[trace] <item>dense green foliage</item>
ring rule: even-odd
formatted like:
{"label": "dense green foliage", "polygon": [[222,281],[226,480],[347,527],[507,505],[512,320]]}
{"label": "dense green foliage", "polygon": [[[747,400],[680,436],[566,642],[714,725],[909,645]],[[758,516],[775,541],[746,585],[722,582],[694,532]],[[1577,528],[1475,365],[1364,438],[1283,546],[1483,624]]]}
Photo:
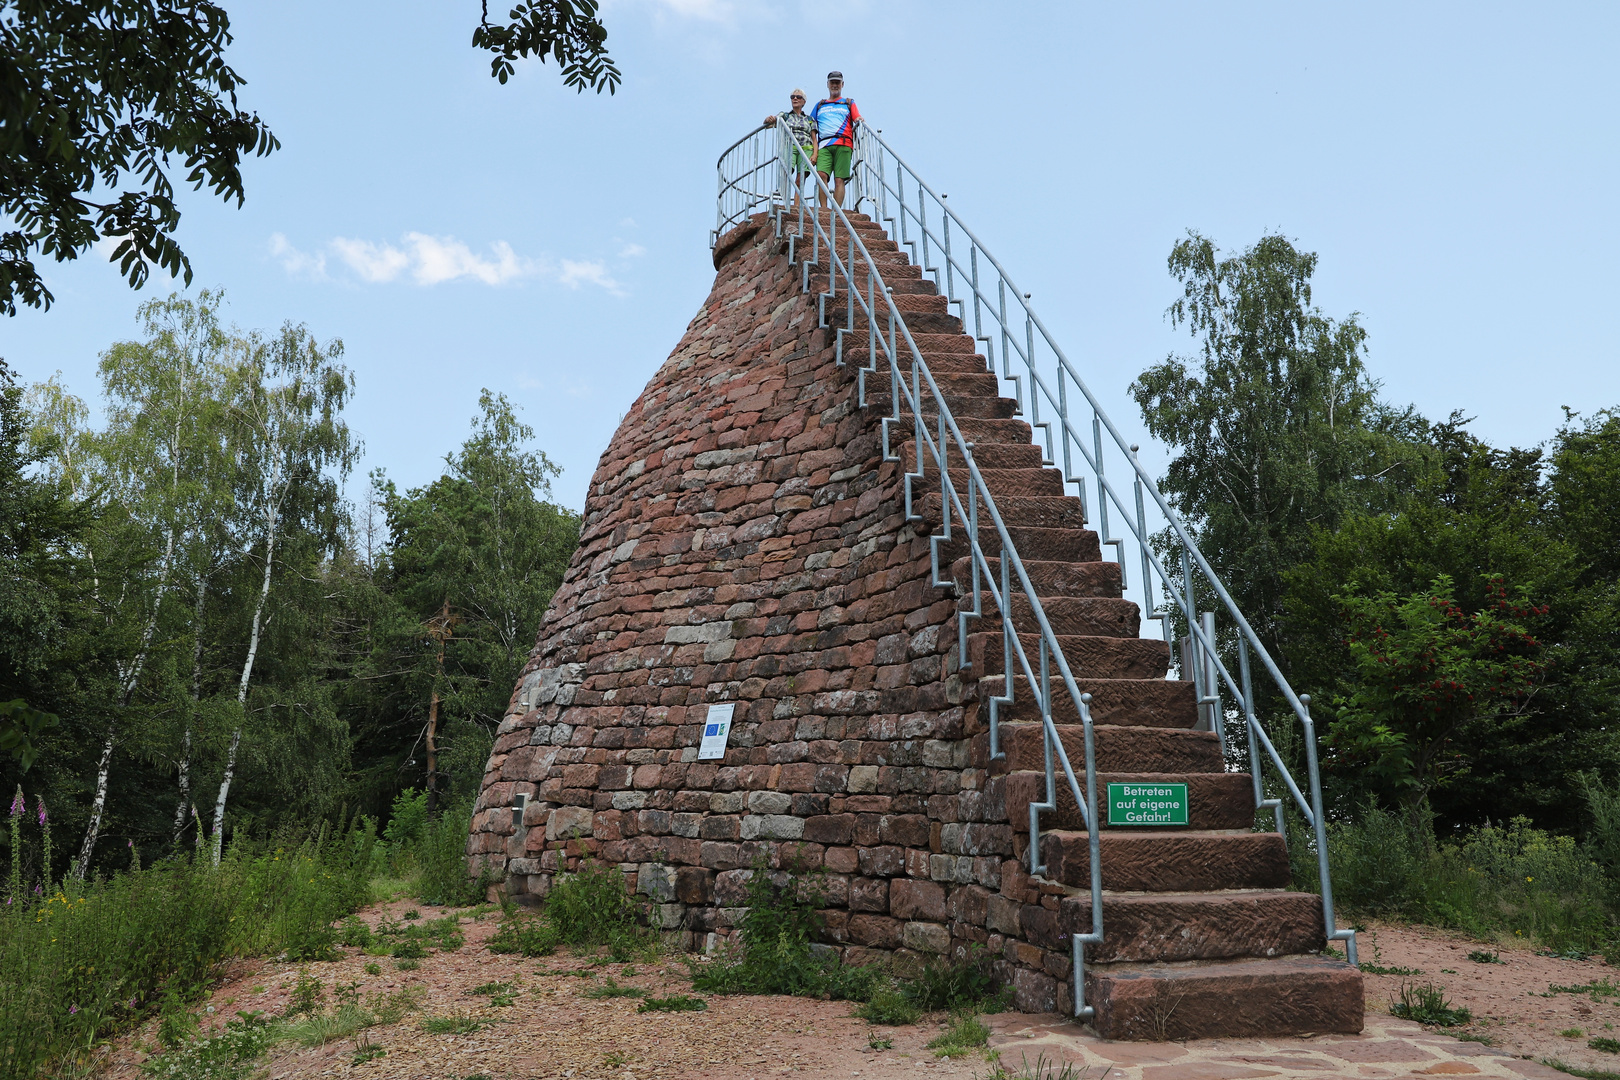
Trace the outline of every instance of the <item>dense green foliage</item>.
{"label": "dense green foliage", "polygon": [[321,829],[308,838],[236,844],[227,849],[217,869],[204,847],[174,856],[153,867],[119,872],[107,879],[80,884],[70,879],[24,903],[20,896],[0,909],[0,1078],[32,1077],[39,1065],[72,1048],[89,1048],[101,1034],[153,1009],[181,1010],[196,997],[223,962],[233,957],[305,949],[330,934],[330,922],[368,900],[374,829],[364,825],[348,830]]}
{"label": "dense green foliage", "polygon": [[191,281],[190,263],[172,236],[181,220],[168,170],[173,158],[185,170],[182,182],[240,204],[245,196],[240,164],[245,156],[268,154],[281,145],[258,117],[239,108],[235,90],[245,82],[223,59],[231,37],[226,11],[208,0],[4,0],[0,16],[0,207],[16,228],[0,234],[0,313],[15,314],[17,302],[47,308],[53,300],[32,261],[36,252],[62,261],[75,258],[105,236],[118,242],[110,257],[135,288],[147,281],[151,263]]}
{"label": "dense green foliage", "polygon": [[342,415],[356,388],[335,341],[324,343],[296,323],[266,335],[223,326],[218,293],[143,304],[141,337],[109,347],[100,362],[104,422],[58,381],[0,389],[0,745],[0,791],[21,788],[50,808],[57,841],[48,873],[34,853],[0,849],[0,869],[17,863],[29,884],[108,873],[194,846],[200,829],[212,843],[360,812],[385,821],[398,793],[415,788],[410,854],[393,872],[422,882],[434,901],[463,901],[481,887],[461,873],[467,815],[509,694],[577,540],[578,517],[547,500],[552,467],[505,397],[485,392],[471,430],[436,480],[404,492],[376,473],[359,508],[343,498],[343,482],[359,448]]}
{"label": "dense green foliage", "polygon": [[[1171,358],[1145,372],[1132,387],[1148,427],[1176,451],[1162,487],[1297,692],[1310,694],[1319,732],[1335,889],[1347,908],[1457,926],[1476,934],[1518,936],[1551,947],[1616,952],[1620,932],[1620,570],[1620,414],[1572,412],[1543,447],[1499,449],[1473,436],[1460,412],[1436,423],[1384,401],[1365,364],[1366,338],[1354,315],[1336,323],[1313,306],[1310,281],[1317,258],[1275,234],[1238,254],[1221,256],[1209,240],[1194,234],[1174,246],[1168,267],[1184,288],[1168,315],[1200,338],[1199,356]],[[1255,703],[1282,755],[1302,777],[1303,745],[1294,715],[1261,685]],[[1299,884],[1315,886],[1314,841],[1292,809],[1290,854]],[[1220,641],[1236,671],[1235,641],[1228,627]],[[1241,732],[1241,718],[1228,712],[1229,731]]]}
{"label": "dense green foliage", "polygon": [[[213,0],[0,0],[0,209],[15,227],[0,233],[0,312],[14,316],[18,304],[48,308],[53,298],[34,263],[36,254],[71,261],[104,238],[115,242],[110,257],[134,288],[144,285],[154,264],[191,284],[191,264],[174,237],[181,216],[169,170],[178,160],[185,183],[241,205],[246,195],[240,167],[245,156],[270,154],[281,145],[260,118],[239,108],[236,92],[245,82],[223,55],[232,38],[228,13]],[[519,58],[555,59],[567,86],[615,92],[622,76],[605,50],[606,32],[595,0],[518,0],[505,19],[491,22],[486,0],[471,45],[491,54],[491,75],[505,84]]]}

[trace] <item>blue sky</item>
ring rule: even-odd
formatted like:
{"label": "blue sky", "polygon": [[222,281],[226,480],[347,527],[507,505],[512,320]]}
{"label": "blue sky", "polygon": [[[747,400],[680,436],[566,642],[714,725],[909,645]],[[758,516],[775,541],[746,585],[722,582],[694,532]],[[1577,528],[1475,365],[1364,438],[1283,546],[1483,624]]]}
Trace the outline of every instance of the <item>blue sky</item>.
{"label": "blue sky", "polygon": [[[229,319],[248,329],[304,321],[320,338],[341,337],[359,386],[349,419],[366,444],[366,461],[408,486],[429,480],[467,431],[481,386],[510,394],[562,473],[555,495],[575,508],[616,425],[709,291],[715,157],[801,85],[815,95],[834,66],[873,124],[950,202],[1013,274],[1128,436],[1141,431],[1125,387],[1142,368],[1193,343],[1163,320],[1177,289],[1164,268],[1171,244],[1192,227],[1233,249],[1278,229],[1321,256],[1314,298],[1331,317],[1358,311],[1370,332],[1368,364],[1390,398],[1438,418],[1463,408],[1483,438],[1532,445],[1555,431],[1565,405],[1584,411],[1620,404],[1620,373],[1612,319],[1620,242],[1616,137],[1619,7],[1603,4],[1087,4],[912,2],[747,3],[740,0],[610,0],[603,9],[625,84],[616,97],[572,94],[549,66],[529,63],[503,88],[469,44],[477,0],[225,0],[237,36],[230,59],[248,82],[241,99],[269,122],[285,149],[247,166],[248,202],[240,211],[188,193],[180,236],[201,285],[226,289]],[[134,332],[137,303],[175,287],[164,279],[135,294],[96,256],[45,269],[57,306],[0,322],[0,353],[30,382],[60,370],[72,390],[93,400],[97,353]]]}

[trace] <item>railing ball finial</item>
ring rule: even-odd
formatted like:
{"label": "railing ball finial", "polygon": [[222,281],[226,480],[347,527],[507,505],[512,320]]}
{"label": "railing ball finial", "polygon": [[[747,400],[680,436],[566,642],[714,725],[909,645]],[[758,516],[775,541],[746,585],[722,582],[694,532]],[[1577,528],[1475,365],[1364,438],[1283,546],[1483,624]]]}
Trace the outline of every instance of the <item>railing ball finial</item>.
{"label": "railing ball finial", "polygon": [[1300,703],[1308,709],[1311,703],[1311,695],[1307,694],[1301,694],[1299,697]]}
{"label": "railing ball finial", "polygon": [[1027,292],[1023,294],[1025,300],[1031,299],[1032,294]]}
{"label": "railing ball finial", "polygon": [[1138,452],[1140,448],[1138,444],[1130,444],[1130,451],[1134,454]]}

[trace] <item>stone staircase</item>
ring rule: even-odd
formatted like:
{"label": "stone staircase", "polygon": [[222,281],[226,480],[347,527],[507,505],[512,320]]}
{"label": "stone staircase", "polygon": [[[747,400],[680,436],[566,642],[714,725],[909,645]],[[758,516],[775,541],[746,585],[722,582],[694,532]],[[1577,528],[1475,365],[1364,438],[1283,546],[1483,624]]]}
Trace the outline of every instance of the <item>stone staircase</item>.
{"label": "stone staircase", "polygon": [[[1094,1027],[1105,1038],[1158,1040],[1361,1031],[1363,1011],[1362,977],[1354,967],[1322,954],[1325,942],[1321,900],[1315,894],[1286,891],[1290,870],[1283,836],[1256,830],[1251,777],[1226,771],[1217,734],[1200,730],[1193,683],[1167,680],[1170,652],[1162,640],[1140,638],[1138,605],[1123,599],[1119,565],[1101,560],[1098,535],[1086,527],[1080,499],[1066,494],[1059,470],[1044,467],[1031,430],[935,287],[876,222],[855,213],[848,216],[884,278],[980,467],[1081,691],[1091,693],[1098,788],[1114,782],[1187,784],[1190,824],[1176,828],[1106,827],[1105,799],[1099,797],[1105,941],[1087,949],[1085,1001],[1096,1008]],[[1015,675],[1014,704],[999,712],[1002,760],[990,761],[987,727],[990,699],[1004,694],[1003,634],[988,591],[978,632],[969,632],[967,681],[979,712],[973,764],[1001,777],[1006,813],[1026,868],[1028,805],[1045,795],[1042,734],[1034,693]],[[1020,917],[1029,937],[1067,951],[1063,935],[1090,931],[1089,837],[1060,770],[1057,808],[1041,816],[1045,876],[1024,900]],[[1073,704],[1061,690],[1054,697],[1054,721],[1077,773],[1085,761],[1083,735]],[[937,475],[929,459],[929,481],[916,486],[913,504],[931,530],[942,521]],[[962,610],[971,609],[971,567],[965,542],[947,545]],[[864,375],[866,406],[883,414],[891,407],[890,375],[885,365]],[[1027,599],[1014,597],[1013,619],[1028,656],[1035,657],[1040,636]],[[843,358],[852,371],[869,364],[866,323],[858,317],[855,332],[844,335]],[[889,426],[909,473],[918,469],[908,410],[902,424]],[[846,326],[848,301],[841,291],[825,303],[828,324]],[[810,275],[811,298],[828,291],[825,250]],[[979,539],[999,576],[999,540],[987,527]],[[966,491],[966,471],[951,473],[959,493]]]}

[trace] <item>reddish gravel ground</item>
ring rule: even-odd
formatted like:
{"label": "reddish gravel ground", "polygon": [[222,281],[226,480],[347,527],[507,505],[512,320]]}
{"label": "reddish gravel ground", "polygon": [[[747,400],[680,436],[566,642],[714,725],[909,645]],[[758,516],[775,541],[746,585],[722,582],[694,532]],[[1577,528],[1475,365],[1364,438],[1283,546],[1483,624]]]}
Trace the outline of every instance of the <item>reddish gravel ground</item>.
{"label": "reddish gravel ground", "polygon": [[[266,1080],[335,1076],[367,1080],[464,1080],[484,1074],[492,1080],[653,1080],[737,1080],[783,1076],[858,1078],[923,1075],[985,1077],[992,1069],[985,1057],[938,1059],[925,1046],[947,1019],[938,1014],[906,1028],[874,1028],[851,1016],[850,1004],[778,997],[709,997],[706,1012],[638,1013],[636,998],[589,999],[584,992],[607,977],[659,996],[691,992],[684,963],[668,956],[652,964],[600,964],[564,953],[539,960],[492,954],[483,947],[500,916],[461,911],[465,945],[454,952],[431,952],[416,971],[396,971],[392,961],[345,948],[337,962],[299,965],[256,959],[235,964],[198,1010],[208,1028],[246,1008],[280,1015],[301,968],[327,985],[358,982],[364,995],[421,987],[422,1007],[398,1024],[368,1029],[360,1038],[385,1053],[356,1064],[354,1037],[311,1049],[284,1042],[267,1059]],[[1481,964],[1467,959],[1481,944],[1428,928],[1374,924],[1361,936],[1363,967],[1413,969],[1421,975],[1366,974],[1369,1030],[1359,1041],[1332,1037],[1152,1045],[1105,1043],[1058,1017],[1005,1014],[989,1019],[1003,1063],[1016,1072],[1022,1059],[1070,1060],[1102,1080],[1227,1080],[1251,1076],[1562,1075],[1535,1063],[1550,1057],[1589,1069],[1620,1068],[1620,1057],[1587,1048],[1591,1036],[1620,1038],[1620,996],[1550,992],[1550,985],[1590,985],[1616,975],[1603,961],[1549,958],[1525,949],[1502,948],[1499,963]],[[1403,982],[1433,983],[1477,1018],[1464,1028],[1426,1030],[1386,1016]],[[155,1035],[150,1025],[110,1047],[101,1072],[110,1080],[136,1080]],[[422,1030],[422,1018],[462,1013],[489,1022],[471,1035],[431,1035]],[[498,1007],[470,990],[489,982],[510,982],[517,990],[512,1006]],[[400,918],[411,905],[400,900],[361,913],[369,924]],[[441,909],[421,909],[423,919],[441,916]],[[365,974],[367,962],[383,967],[380,975]]]}

